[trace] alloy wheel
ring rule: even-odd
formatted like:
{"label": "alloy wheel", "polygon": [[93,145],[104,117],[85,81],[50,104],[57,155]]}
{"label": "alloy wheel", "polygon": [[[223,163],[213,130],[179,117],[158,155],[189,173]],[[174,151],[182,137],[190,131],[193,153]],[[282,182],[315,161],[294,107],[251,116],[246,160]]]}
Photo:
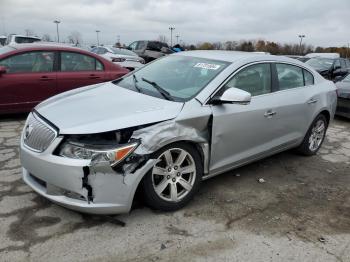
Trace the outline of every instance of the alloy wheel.
{"label": "alloy wheel", "polygon": [[155,191],[158,196],[164,200],[171,202],[177,202],[184,198],[192,189],[196,178],[196,165],[194,160],[190,153],[180,148],[172,148],[165,151],[158,157],[157,162],[152,170],[152,184]]}
{"label": "alloy wheel", "polygon": [[322,142],[325,135],[326,127],[326,126],[325,122],[321,119],[319,119],[314,125],[312,128],[311,133],[309,139],[309,149],[314,152],[315,151],[319,148]]}

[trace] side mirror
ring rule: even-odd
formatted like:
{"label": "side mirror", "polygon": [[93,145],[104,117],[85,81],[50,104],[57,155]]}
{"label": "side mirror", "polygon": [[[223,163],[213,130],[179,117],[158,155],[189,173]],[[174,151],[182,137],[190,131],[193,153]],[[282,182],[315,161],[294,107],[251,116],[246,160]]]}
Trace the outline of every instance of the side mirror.
{"label": "side mirror", "polygon": [[231,87],[233,88],[228,88],[222,95],[221,97],[213,98],[212,101],[215,104],[223,104],[227,103],[234,104],[249,104],[251,100],[251,94],[243,90],[237,88]]}
{"label": "side mirror", "polygon": [[5,74],[7,72],[7,68],[3,66],[0,66],[0,75]]}

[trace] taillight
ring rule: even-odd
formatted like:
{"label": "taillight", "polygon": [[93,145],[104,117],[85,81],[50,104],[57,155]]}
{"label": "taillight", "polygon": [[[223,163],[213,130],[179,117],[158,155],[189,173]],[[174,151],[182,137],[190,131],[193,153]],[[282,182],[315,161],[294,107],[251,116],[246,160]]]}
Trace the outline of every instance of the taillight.
{"label": "taillight", "polygon": [[123,62],[127,59],[124,58],[112,58],[112,62]]}

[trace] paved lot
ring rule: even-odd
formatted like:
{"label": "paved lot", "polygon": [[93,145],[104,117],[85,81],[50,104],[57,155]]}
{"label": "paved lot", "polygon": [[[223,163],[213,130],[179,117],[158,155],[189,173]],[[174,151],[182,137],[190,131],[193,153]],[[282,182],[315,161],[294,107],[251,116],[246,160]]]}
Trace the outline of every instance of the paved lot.
{"label": "paved lot", "polygon": [[[24,116],[16,116],[11,118],[0,118],[0,261],[90,261],[99,259],[101,261],[328,261],[350,261],[350,120],[338,119],[333,122],[327,133],[327,139],[322,149],[317,156],[306,158],[290,152],[286,152],[219,176],[203,183],[199,194],[186,208],[174,213],[165,213],[155,212],[139,204],[129,215],[118,216],[127,225],[123,228],[112,223],[103,217],[92,217],[67,210],[49,202],[35,194],[21,181],[18,154],[19,134],[24,122]],[[266,183],[257,183],[258,178],[264,178]]]}

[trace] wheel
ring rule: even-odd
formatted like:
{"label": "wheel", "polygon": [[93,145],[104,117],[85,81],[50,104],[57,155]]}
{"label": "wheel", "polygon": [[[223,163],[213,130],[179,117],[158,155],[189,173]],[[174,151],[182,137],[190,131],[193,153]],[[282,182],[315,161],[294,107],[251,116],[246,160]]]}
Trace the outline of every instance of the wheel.
{"label": "wheel", "polygon": [[151,170],[145,176],[142,184],[146,203],[152,208],[164,211],[173,211],[181,208],[187,204],[193,197],[199,188],[203,172],[201,157],[196,149],[190,145],[185,143],[174,143],[163,148],[156,153],[155,153],[153,157],[158,160]]}
{"label": "wheel", "polygon": [[316,154],[317,152],[320,148],[324,140],[328,124],[326,117],[322,114],[319,114],[315,119],[311,125],[302,143],[298,148],[297,150],[301,153],[308,156]]}

